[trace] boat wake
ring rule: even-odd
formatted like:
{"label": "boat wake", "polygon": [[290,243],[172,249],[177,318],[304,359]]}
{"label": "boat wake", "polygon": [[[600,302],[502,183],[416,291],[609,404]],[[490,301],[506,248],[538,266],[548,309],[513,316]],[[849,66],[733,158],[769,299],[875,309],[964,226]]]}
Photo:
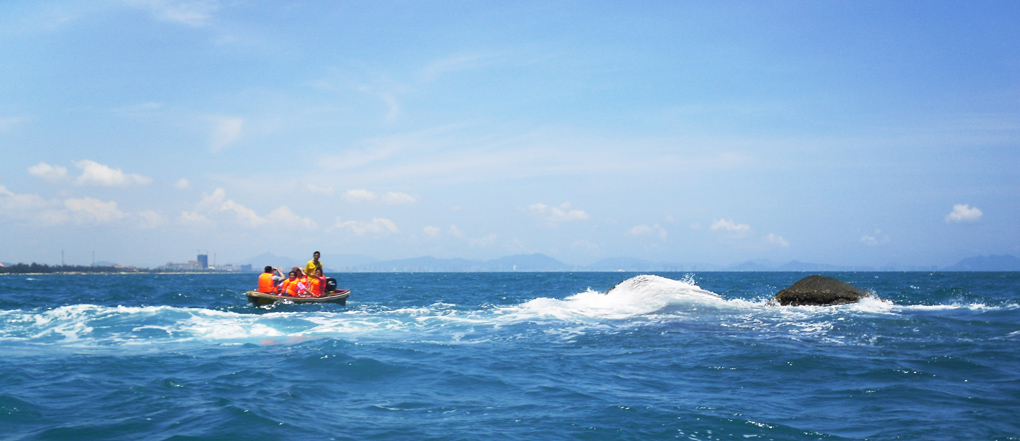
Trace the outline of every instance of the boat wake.
{"label": "boat wake", "polygon": [[352,341],[405,340],[442,343],[472,343],[525,336],[540,333],[574,335],[611,329],[642,327],[651,325],[689,323],[728,329],[742,329],[760,334],[799,337],[824,335],[857,317],[895,319],[901,315],[977,314],[1004,309],[1017,309],[1018,305],[988,306],[983,304],[899,305],[870,298],[854,305],[786,307],[769,305],[766,299],[728,299],[699,287],[690,275],[680,281],[652,275],[642,275],[623,281],[605,293],[589,290],[560,298],[539,297],[516,305],[469,308],[447,303],[393,309],[384,304],[361,303],[345,309],[281,311],[271,309],[257,313],[168,306],[125,307],[82,304],[46,309],[0,310],[0,347],[21,344],[38,345],[144,347],[155,344],[260,344],[293,342],[311,338],[338,338]]}

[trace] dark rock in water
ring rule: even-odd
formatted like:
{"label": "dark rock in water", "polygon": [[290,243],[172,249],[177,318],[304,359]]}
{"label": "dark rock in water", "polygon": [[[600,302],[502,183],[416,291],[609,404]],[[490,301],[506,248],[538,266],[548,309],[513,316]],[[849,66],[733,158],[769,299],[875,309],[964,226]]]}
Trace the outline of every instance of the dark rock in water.
{"label": "dark rock in water", "polygon": [[772,301],[781,305],[790,306],[818,305],[822,306],[855,303],[864,298],[878,298],[874,294],[833,278],[813,274],[798,281],[789,287],[777,293]]}

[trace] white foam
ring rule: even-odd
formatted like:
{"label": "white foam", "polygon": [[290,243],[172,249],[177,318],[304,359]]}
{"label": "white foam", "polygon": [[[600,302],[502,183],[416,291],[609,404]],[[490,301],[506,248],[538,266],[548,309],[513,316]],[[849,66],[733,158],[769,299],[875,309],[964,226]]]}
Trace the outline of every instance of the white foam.
{"label": "white foam", "polygon": [[[127,307],[123,306],[69,305],[47,310],[0,310],[0,339],[45,344],[88,345],[144,345],[165,342],[186,342],[232,344],[272,341],[287,342],[316,337],[337,337],[358,341],[398,339],[430,342],[470,344],[494,338],[516,338],[536,331],[566,339],[606,329],[697,320],[712,326],[751,330],[797,338],[813,335],[822,338],[840,321],[853,316],[909,314],[913,312],[967,309],[977,311],[1016,309],[1018,305],[990,306],[981,303],[940,305],[901,305],[869,298],[855,304],[832,306],[776,306],[767,304],[767,300],[726,299],[698,286],[692,278],[676,280],[650,275],[642,275],[624,281],[606,293],[587,290],[561,299],[544,297],[509,306],[490,306],[467,310],[448,303],[390,309],[386,306],[368,304],[340,311],[232,312],[206,309],[163,306]],[[502,328],[526,325],[512,335],[506,335]]]}
{"label": "white foam", "polygon": [[727,306],[727,301],[716,294],[700,288],[690,280],[680,281],[652,275],[640,275],[622,282],[605,293],[588,290],[563,299],[538,298],[517,306],[506,308],[502,312],[508,315],[503,320],[553,319],[567,321],[608,319],[613,320],[621,320],[665,311],[671,308],[684,308],[688,310],[695,310],[700,307],[718,308]]}

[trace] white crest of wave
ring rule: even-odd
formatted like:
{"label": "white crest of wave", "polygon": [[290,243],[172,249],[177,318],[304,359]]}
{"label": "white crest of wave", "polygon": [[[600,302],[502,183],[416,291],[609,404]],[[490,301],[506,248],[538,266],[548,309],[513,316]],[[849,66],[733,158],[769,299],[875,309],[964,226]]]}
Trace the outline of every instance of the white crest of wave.
{"label": "white crest of wave", "polygon": [[[23,340],[70,343],[81,342],[134,344],[148,342],[156,335],[158,339],[171,341],[240,339],[263,336],[276,336],[284,334],[266,321],[271,322],[265,315],[249,315],[198,308],[181,308],[166,306],[114,307],[84,304],[63,306],[49,310],[39,311],[7,311],[0,315],[5,323],[0,332],[0,337]],[[300,324],[286,323],[285,326],[301,328]],[[314,326],[308,322],[306,327]]]}
{"label": "white crest of wave", "polygon": [[673,306],[686,306],[692,309],[707,306],[717,307],[725,305],[726,301],[716,294],[700,288],[691,280],[675,280],[653,275],[639,275],[620,283],[605,293],[590,290],[562,299],[538,298],[513,308],[517,319],[528,317],[543,317],[564,320],[589,319],[623,319],[656,313]]}

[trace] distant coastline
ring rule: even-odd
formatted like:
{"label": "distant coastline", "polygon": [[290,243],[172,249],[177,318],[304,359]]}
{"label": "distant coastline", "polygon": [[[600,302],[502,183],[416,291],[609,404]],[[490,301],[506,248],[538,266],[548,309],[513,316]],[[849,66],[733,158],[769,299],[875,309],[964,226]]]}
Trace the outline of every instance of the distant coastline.
{"label": "distant coastline", "polygon": [[[930,272],[1013,272],[1020,271],[1020,258],[1009,255],[980,256],[967,258],[947,267],[900,267],[889,265],[879,267],[830,265],[792,261],[785,263],[765,261],[751,261],[726,266],[703,263],[678,263],[656,262],[627,258],[605,259],[590,265],[571,265],[542,254],[511,256],[490,260],[445,259],[429,257],[398,260],[374,261],[363,256],[336,256],[331,260],[324,260],[326,272],[343,273],[371,272],[376,273],[414,273],[435,272],[439,273],[528,272]],[[295,259],[269,255],[261,255],[249,260],[252,271],[241,270],[232,265],[221,268],[183,270],[176,268],[150,268],[115,265],[96,266],[29,264],[4,264],[0,268],[0,275],[17,274],[209,274],[256,273],[268,262],[281,267],[300,266]]]}

